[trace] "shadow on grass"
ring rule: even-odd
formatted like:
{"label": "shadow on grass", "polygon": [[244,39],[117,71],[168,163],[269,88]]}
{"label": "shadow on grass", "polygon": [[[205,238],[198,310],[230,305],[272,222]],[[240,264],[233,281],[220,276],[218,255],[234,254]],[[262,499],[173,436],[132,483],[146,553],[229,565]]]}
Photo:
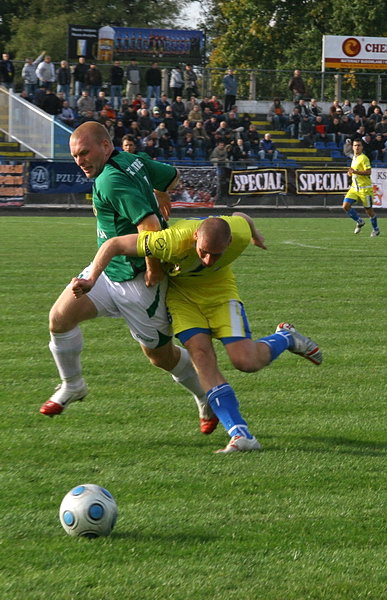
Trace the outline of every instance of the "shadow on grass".
{"label": "shadow on grass", "polygon": [[[281,445],[270,445],[270,443],[264,443],[264,450],[269,451],[301,451],[314,453],[321,452],[330,452],[356,455],[379,456],[387,450],[387,444],[383,442],[364,440],[333,436],[292,436],[294,437],[285,436]],[[267,439],[274,438],[273,436],[263,436]],[[278,436],[274,437],[278,441]]]}

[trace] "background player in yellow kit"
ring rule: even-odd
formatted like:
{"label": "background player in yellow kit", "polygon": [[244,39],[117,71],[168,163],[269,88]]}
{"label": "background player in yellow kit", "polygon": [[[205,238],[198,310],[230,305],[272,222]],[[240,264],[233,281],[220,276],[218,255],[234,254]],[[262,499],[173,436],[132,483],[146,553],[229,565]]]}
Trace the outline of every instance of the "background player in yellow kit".
{"label": "background player in yellow kit", "polygon": [[164,261],[169,277],[169,284],[167,294],[167,307],[172,316],[174,334],[188,350],[212,409],[232,439],[219,453],[259,450],[261,445],[249,431],[248,426],[239,411],[239,405],[233,389],[226,381],[218,366],[212,338],[221,340],[233,365],[243,372],[257,372],[287,349],[306,358],[318,365],[322,362],[322,355],[316,343],[299,333],[289,323],[281,323],[274,334],[253,341],[244,307],[239,295],[231,264],[251,242],[257,247],[265,248],[263,237],[256,228],[251,218],[241,213],[235,213],[232,217],[211,217],[205,220],[191,219],[178,221],[169,229],[113,238],[105,242],[98,251],[87,279],[74,278],[72,282],[73,293],[77,298],[91,290],[98,277],[115,255],[154,257]]}
{"label": "background player in yellow kit", "polygon": [[366,222],[362,219],[353,206],[355,202],[361,203],[370,219],[372,228],[371,237],[377,237],[380,233],[375,212],[373,208],[373,188],[371,180],[371,167],[369,159],[363,152],[363,145],[361,140],[355,139],[352,144],[354,156],[347,174],[352,177],[351,186],[343,202],[343,208],[349,216],[357,223],[354,231],[355,235],[359,233]]}

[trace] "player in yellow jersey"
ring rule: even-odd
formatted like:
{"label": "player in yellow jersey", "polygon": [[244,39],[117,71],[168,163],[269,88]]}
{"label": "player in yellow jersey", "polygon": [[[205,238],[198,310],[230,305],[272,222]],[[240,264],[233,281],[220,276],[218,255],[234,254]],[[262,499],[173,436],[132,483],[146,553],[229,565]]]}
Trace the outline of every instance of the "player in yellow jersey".
{"label": "player in yellow jersey", "polygon": [[360,233],[361,229],[365,225],[365,221],[359,216],[353,205],[356,202],[361,203],[370,219],[372,228],[371,237],[377,237],[380,233],[375,212],[373,208],[373,189],[371,179],[371,167],[369,159],[363,152],[363,145],[361,140],[355,139],[352,144],[354,154],[348,174],[352,179],[351,186],[344,199],[343,204],[343,208],[349,216],[357,223],[354,232],[356,234]]}
{"label": "player in yellow jersey", "polygon": [[230,217],[213,217],[205,219],[190,219],[178,221],[171,228],[156,232],[144,231],[139,234],[116,237],[108,240],[99,248],[87,279],[73,278],[72,291],[77,298],[90,291],[100,275],[113,257],[119,255],[152,257],[162,260],[169,277],[167,296],[167,306],[171,314],[174,333],[188,350],[211,408],[231,438],[226,447],[217,452],[224,453],[259,450],[261,445],[249,431],[248,426],[239,411],[239,405],[233,389],[226,381],[218,366],[212,338],[218,339],[222,342],[233,365],[242,372],[257,372],[287,350],[300,355],[317,365],[322,362],[322,355],[316,343],[299,333],[288,323],[281,323],[272,335],[253,341],[243,304],[240,299],[231,264],[251,242],[257,247],[265,249],[264,240],[250,217],[240,212]]}

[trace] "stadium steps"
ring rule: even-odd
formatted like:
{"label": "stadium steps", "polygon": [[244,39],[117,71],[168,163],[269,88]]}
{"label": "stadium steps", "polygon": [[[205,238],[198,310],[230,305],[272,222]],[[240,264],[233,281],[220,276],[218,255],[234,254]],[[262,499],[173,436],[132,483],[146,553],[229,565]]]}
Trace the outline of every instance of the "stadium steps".
{"label": "stadium steps", "polygon": [[31,151],[24,151],[20,150],[20,143],[17,142],[7,141],[5,139],[4,133],[1,133],[0,140],[0,158],[4,157],[3,158],[7,160],[14,160],[20,158],[32,158],[36,155]]}

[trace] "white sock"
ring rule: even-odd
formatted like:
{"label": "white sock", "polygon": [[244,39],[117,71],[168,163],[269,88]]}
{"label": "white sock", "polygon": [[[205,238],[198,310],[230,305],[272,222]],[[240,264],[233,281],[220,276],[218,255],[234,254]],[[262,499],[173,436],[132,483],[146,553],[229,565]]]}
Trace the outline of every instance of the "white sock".
{"label": "white sock", "polygon": [[179,346],[180,354],[180,358],[176,366],[170,372],[175,381],[190,391],[193,395],[198,408],[200,418],[210,419],[215,416],[208,402],[206,395],[201,386],[196,372],[192,364],[188,350]]}
{"label": "white sock", "polygon": [[80,356],[83,346],[83,334],[78,326],[73,329],[64,333],[50,333],[51,339],[49,346],[58,370],[61,379],[66,387],[78,387],[82,380],[81,374],[82,372],[80,360]]}

